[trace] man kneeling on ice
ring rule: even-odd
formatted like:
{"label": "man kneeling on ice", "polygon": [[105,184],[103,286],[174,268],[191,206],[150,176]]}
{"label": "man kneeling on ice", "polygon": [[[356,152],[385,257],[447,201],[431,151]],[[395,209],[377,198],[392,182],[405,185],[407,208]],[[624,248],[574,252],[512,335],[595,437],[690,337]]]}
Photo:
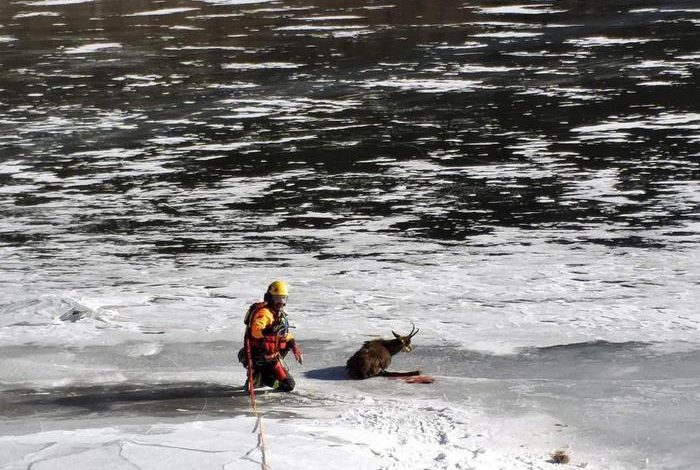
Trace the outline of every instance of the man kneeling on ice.
{"label": "man kneeling on ice", "polygon": [[289,331],[289,324],[284,310],[288,297],[288,290],[285,282],[278,280],[270,284],[262,302],[258,302],[251,305],[245,317],[246,331],[244,339],[244,346],[238,353],[239,360],[248,370],[248,377],[246,383],[246,389],[250,391],[251,381],[254,388],[265,385],[280,391],[288,392],[294,389],[295,383],[283,359],[291,349],[298,363],[303,364],[303,356],[300,348]]}

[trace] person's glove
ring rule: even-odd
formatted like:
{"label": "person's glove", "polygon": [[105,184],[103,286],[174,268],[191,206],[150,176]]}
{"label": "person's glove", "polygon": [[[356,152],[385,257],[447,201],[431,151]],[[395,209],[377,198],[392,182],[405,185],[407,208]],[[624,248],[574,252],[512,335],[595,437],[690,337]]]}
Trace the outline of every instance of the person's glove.
{"label": "person's glove", "polygon": [[295,358],[300,365],[303,365],[303,357],[301,349],[296,343],[293,339],[290,343],[290,349],[291,349],[293,353]]}
{"label": "person's glove", "polygon": [[270,335],[278,335],[283,327],[283,325],[282,325],[276,324],[278,325],[271,325],[262,330],[263,335],[267,336]]}
{"label": "person's glove", "polygon": [[285,336],[288,328],[288,325],[285,317],[283,319],[275,323],[268,326],[262,330],[263,335],[273,335]]}

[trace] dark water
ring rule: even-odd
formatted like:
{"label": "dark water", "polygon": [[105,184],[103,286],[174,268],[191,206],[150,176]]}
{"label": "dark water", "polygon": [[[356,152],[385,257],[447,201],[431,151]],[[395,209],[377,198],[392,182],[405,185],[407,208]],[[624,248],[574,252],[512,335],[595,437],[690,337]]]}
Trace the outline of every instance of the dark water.
{"label": "dark water", "polygon": [[119,0],[78,3],[3,0],[0,9],[0,244],[33,258],[54,255],[58,246],[65,257],[75,256],[88,246],[120,257],[213,255],[252,245],[322,257],[329,242],[318,233],[387,233],[418,240],[461,241],[505,227],[551,231],[550,241],[657,247],[697,243],[696,233],[688,224],[697,220],[698,132],[698,4],[692,1],[541,2],[512,9],[507,2],[404,0],[398,2],[280,1],[244,4],[223,1],[149,1]]}

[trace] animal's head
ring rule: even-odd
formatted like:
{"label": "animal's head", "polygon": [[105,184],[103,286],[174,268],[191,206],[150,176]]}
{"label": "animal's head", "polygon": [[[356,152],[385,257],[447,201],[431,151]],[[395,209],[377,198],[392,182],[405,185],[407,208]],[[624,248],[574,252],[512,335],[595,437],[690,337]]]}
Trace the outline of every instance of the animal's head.
{"label": "animal's head", "polygon": [[411,332],[407,335],[403,336],[398,334],[392,330],[392,333],[397,340],[398,340],[402,347],[401,351],[408,352],[412,351],[411,338],[417,334],[420,330],[415,328],[415,325],[412,324],[412,328]]}

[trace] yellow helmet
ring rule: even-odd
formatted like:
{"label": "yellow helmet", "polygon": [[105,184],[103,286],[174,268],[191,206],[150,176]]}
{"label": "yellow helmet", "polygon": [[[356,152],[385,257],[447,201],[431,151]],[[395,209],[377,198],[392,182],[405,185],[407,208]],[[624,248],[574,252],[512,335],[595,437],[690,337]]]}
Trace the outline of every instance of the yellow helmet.
{"label": "yellow helmet", "polygon": [[268,294],[278,296],[288,296],[288,290],[287,285],[284,281],[276,280],[269,285],[267,292]]}

